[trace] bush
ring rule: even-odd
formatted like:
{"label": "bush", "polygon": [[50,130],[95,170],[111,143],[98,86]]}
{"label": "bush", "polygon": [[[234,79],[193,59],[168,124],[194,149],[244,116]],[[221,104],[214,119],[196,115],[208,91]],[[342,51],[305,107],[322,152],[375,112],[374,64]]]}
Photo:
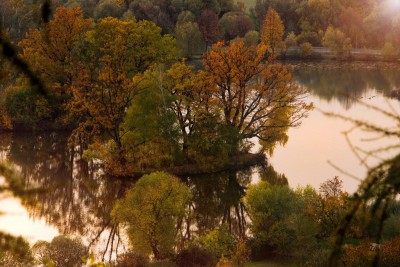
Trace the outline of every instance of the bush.
{"label": "bush", "polygon": [[148,257],[142,255],[134,252],[126,252],[126,253],[119,255],[116,265],[116,267],[145,267],[149,266],[149,261]]}
{"label": "bush", "polygon": [[226,225],[222,225],[219,230],[214,230],[210,232],[206,235],[201,237],[197,240],[198,244],[214,255],[216,258],[225,257],[230,257],[235,252],[236,246],[236,242],[234,238],[230,233]]}
{"label": "bush", "polygon": [[244,37],[244,41],[246,46],[256,45],[258,44],[260,40],[259,33],[257,31],[253,30],[248,32],[247,32]]}
{"label": "bush", "polygon": [[378,266],[393,267],[400,266],[400,237],[384,242],[381,245],[375,244],[368,240],[362,241],[359,245],[355,246],[350,246],[345,249],[344,258],[343,260],[346,266],[372,266],[373,261],[376,254],[379,250],[380,256],[380,261]]}
{"label": "bush", "polygon": [[53,263],[55,267],[78,267],[82,265],[82,257],[87,255],[87,249],[80,239],[72,239],[61,235],[56,237],[49,243],[44,241],[40,241],[36,242],[32,249],[36,258],[40,264],[44,264],[46,266],[49,262]]}
{"label": "bush", "polygon": [[13,123],[18,125],[25,126],[30,126],[42,120],[47,119],[51,117],[51,109],[49,103],[44,97],[36,95],[34,91],[29,88],[17,87],[13,87],[7,88],[5,95],[5,102],[6,110]]}
{"label": "bush", "polygon": [[232,257],[232,263],[237,267],[244,267],[246,262],[248,261],[250,253],[248,249],[247,245],[244,239],[240,239],[236,247],[236,250],[233,256]]}
{"label": "bush", "polygon": [[389,241],[383,242],[381,249],[380,266],[384,266],[391,267],[400,266],[400,256],[399,258],[400,252],[400,236]]}
{"label": "bush", "polygon": [[311,43],[312,46],[317,46],[321,45],[321,36],[316,32],[303,32],[297,36],[297,42],[301,44],[306,42]]}
{"label": "bush", "polygon": [[217,262],[217,258],[211,252],[206,249],[199,246],[200,245],[194,245],[194,244],[183,250],[175,257],[175,263],[176,263],[178,267],[210,267],[215,266]]}
{"label": "bush", "polygon": [[297,37],[295,33],[294,32],[290,32],[287,36],[285,40],[285,43],[287,47],[290,47],[297,46]]}
{"label": "bush", "polygon": [[21,237],[14,237],[10,235],[0,232],[0,266],[9,267],[24,267],[33,266],[33,258],[31,250],[27,241]]}
{"label": "bush", "polygon": [[398,54],[396,50],[392,44],[393,43],[388,42],[387,41],[381,50],[382,56],[383,56],[385,60],[392,60],[397,58],[398,56]]}
{"label": "bush", "polygon": [[235,265],[230,260],[225,258],[226,257],[222,257],[217,264],[216,267],[234,267]]}
{"label": "bush", "polygon": [[307,42],[300,44],[301,56],[304,57],[308,57],[312,54],[313,50],[313,48],[311,44],[312,43]]}
{"label": "bush", "polygon": [[346,266],[371,266],[376,252],[371,250],[371,244],[369,241],[365,241],[360,244],[361,245],[355,246],[350,246],[346,248],[345,249],[344,257],[343,262],[344,262]]}

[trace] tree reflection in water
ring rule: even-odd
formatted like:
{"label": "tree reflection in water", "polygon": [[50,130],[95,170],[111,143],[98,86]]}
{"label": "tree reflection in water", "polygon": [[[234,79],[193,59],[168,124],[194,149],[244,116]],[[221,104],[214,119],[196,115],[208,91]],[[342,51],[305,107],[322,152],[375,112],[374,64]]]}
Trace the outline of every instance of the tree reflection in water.
{"label": "tree reflection in water", "polygon": [[293,75],[299,84],[308,88],[312,94],[317,96],[325,100],[329,101],[337,99],[345,109],[350,109],[356,101],[369,101],[380,94],[389,98],[393,98],[400,99],[400,76],[398,75],[400,68],[398,64],[394,63],[374,62],[343,62],[330,61],[326,62],[311,63],[303,62],[290,62],[295,69]]}
{"label": "tree reflection in water", "polygon": [[[103,174],[100,166],[92,162],[86,162],[77,151],[68,145],[68,135],[60,133],[40,133],[36,134],[0,134],[0,155],[22,174],[26,189],[39,188],[45,189],[26,195],[13,194],[20,199],[32,218],[44,218],[48,225],[56,226],[62,235],[82,236],[89,245],[90,249],[95,249],[100,258],[109,260],[117,250],[126,247],[126,243],[121,241],[120,227],[112,222],[110,214],[115,201],[123,196],[126,189],[133,185],[133,181],[110,178]],[[232,171],[206,175],[181,178],[192,189],[193,199],[188,208],[188,216],[177,225],[179,232],[178,248],[182,248],[188,242],[226,223],[231,232],[239,238],[247,234],[249,221],[242,198],[257,172],[261,180],[267,180],[274,184],[287,184],[286,177],[277,174],[271,166],[265,165],[236,172]]]}
{"label": "tree reflection in water", "polygon": [[7,145],[2,137],[0,146],[6,159],[13,167],[19,171],[24,179],[26,189],[42,187],[44,191],[21,196],[22,204],[33,218],[44,218],[47,224],[57,227],[61,235],[76,235],[84,237],[92,248],[102,246],[104,258],[107,251],[116,250],[119,243],[119,230],[117,225],[112,224],[110,217],[110,212],[116,199],[122,196],[127,182],[113,179],[107,179],[102,173],[100,167],[92,162],[88,163],[80,158],[80,154],[67,144],[68,135],[57,133],[40,133],[35,135],[23,134],[14,134]]}

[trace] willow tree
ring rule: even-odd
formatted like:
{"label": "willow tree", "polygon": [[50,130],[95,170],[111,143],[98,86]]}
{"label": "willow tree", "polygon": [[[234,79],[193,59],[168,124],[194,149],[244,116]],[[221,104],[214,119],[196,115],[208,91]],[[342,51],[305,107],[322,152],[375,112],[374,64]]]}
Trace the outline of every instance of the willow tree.
{"label": "willow tree", "polygon": [[265,17],[260,31],[261,33],[261,42],[266,45],[269,52],[275,53],[277,49],[284,48],[283,38],[284,32],[284,25],[279,15],[273,8],[269,8],[267,13]]}
{"label": "willow tree", "polygon": [[128,190],[125,197],[117,202],[111,214],[115,220],[124,224],[128,227],[127,233],[132,246],[136,251],[145,255],[152,253],[156,259],[163,259],[168,257],[172,254],[178,231],[177,226],[179,222],[185,214],[187,205],[191,198],[191,193],[189,187],[180,182],[178,178],[166,173],[156,172],[142,177],[132,188]]}
{"label": "willow tree", "polygon": [[313,104],[307,104],[304,100],[308,92],[296,84],[293,79],[289,69],[281,64],[274,62],[274,56],[269,57],[264,63],[264,56],[268,46],[263,45],[246,47],[243,41],[231,43],[226,48],[223,42],[215,44],[205,56],[203,62],[205,69],[205,77],[211,85],[210,91],[220,110],[225,125],[231,128],[236,134],[236,145],[238,149],[240,144],[252,138],[258,138],[261,142],[264,149],[270,149],[278,141],[282,141],[286,137],[285,132],[290,127],[298,126],[311,108]]}

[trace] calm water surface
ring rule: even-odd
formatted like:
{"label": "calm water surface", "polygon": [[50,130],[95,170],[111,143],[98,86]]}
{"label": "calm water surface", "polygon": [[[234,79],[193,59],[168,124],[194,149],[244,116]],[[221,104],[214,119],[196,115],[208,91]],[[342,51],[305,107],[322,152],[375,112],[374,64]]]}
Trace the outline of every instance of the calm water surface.
{"label": "calm water surface", "polygon": [[[299,128],[289,130],[289,142],[283,147],[278,147],[270,160],[276,171],[284,173],[288,177],[289,183],[292,187],[310,185],[316,188],[324,181],[337,175],[343,180],[346,191],[352,192],[356,190],[359,182],[342,172],[348,173],[361,179],[367,175],[367,169],[352,151],[351,146],[358,148],[359,153],[363,158],[366,154],[360,151],[370,151],[393,144],[398,144],[398,139],[378,138],[377,134],[354,129],[348,135],[348,141],[344,133],[354,128],[353,124],[337,118],[325,116],[322,112],[332,112],[347,117],[356,119],[380,126],[392,129],[399,129],[398,122],[367,106],[368,105],[375,106],[392,113],[400,114],[399,90],[400,86],[400,66],[396,64],[380,63],[342,63],[332,62],[313,64],[290,62],[295,68],[294,75],[299,84],[308,88],[311,94],[308,100],[314,103],[315,108]],[[369,166],[374,166],[383,158],[393,155],[396,151],[385,153],[380,153],[378,158],[368,157],[367,162]]]}
{"label": "calm water surface", "polygon": [[[286,146],[277,148],[270,160],[271,166],[256,167],[236,173],[224,173],[200,177],[182,177],[192,190],[194,196],[192,210],[197,216],[188,223],[194,226],[189,232],[185,232],[181,235],[189,237],[214,228],[224,222],[229,222],[235,232],[245,231],[248,220],[243,212],[241,200],[247,186],[258,180],[273,180],[282,183],[286,182],[276,172],[285,174],[291,187],[310,185],[316,188],[324,181],[338,175],[344,182],[345,189],[351,192],[357,189],[358,181],[342,173],[338,168],[360,178],[366,177],[366,169],[352,151],[343,133],[352,128],[351,123],[335,118],[325,116],[321,111],[332,112],[387,127],[398,127],[398,123],[372,109],[368,108],[361,102],[394,112],[399,110],[400,67],[394,64],[338,63],[305,63],[289,62],[295,69],[294,75],[299,84],[309,88],[310,94],[308,101],[313,102],[316,107],[300,127],[289,131],[289,140]],[[109,215],[115,200],[121,197],[132,182],[107,178],[96,164],[83,161],[68,145],[66,136],[60,133],[34,134],[0,134],[0,160],[7,160],[23,175],[26,188],[44,188],[45,192],[36,192],[26,195],[20,195],[9,192],[0,195],[0,211],[5,213],[0,216],[0,230],[26,237],[32,244],[38,240],[50,240],[58,234],[79,236],[99,254],[103,253],[110,235],[122,238],[121,250],[126,243],[124,239],[110,219]],[[398,140],[376,139],[376,135],[355,129],[348,135],[352,145],[363,150],[370,150],[398,142]],[[378,159],[371,158],[366,162],[371,165],[378,163]],[[380,157],[387,157],[391,153],[382,153]],[[0,184],[7,182],[2,178]],[[375,141],[365,141],[371,138]]]}

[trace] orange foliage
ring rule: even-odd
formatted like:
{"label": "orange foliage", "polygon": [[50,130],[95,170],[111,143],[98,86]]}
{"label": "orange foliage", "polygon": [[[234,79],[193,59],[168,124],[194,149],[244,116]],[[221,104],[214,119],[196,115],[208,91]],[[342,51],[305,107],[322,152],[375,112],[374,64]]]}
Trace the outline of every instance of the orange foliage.
{"label": "orange foliage", "polygon": [[264,56],[267,48],[263,45],[246,47],[243,41],[232,42],[225,48],[223,41],[213,45],[212,50],[206,54],[203,60],[206,77],[212,84],[211,93],[217,99],[218,105],[222,110],[222,116],[226,124],[236,129],[240,140],[256,137],[263,142],[280,141],[275,139],[276,132],[272,137],[270,133],[278,129],[285,131],[290,127],[299,125],[302,118],[306,116],[308,110],[312,108],[312,104],[307,104],[302,100],[307,92],[295,84],[288,68],[279,63],[275,63],[273,55],[265,60]]}
{"label": "orange foliage", "polygon": [[72,93],[70,87],[74,78],[73,66],[76,64],[77,45],[83,38],[87,31],[93,23],[92,19],[85,19],[80,8],[74,8],[58,7],[54,15],[54,19],[47,23],[43,29],[32,29],[26,33],[26,37],[18,44],[22,49],[22,53],[24,58],[29,64],[35,73],[42,78],[49,90],[52,101],[52,105],[56,115],[64,114],[65,105],[70,101]]}
{"label": "orange foliage", "polygon": [[377,253],[379,253],[379,262],[378,266],[382,266],[391,267],[400,266],[400,236],[391,240],[386,241],[381,244],[377,244],[373,243],[369,240],[362,241],[358,246],[350,246],[345,248],[344,258],[343,259],[347,267],[348,266],[372,266],[372,263]]}
{"label": "orange foliage", "polygon": [[269,52],[275,53],[278,48],[284,48],[283,38],[284,32],[284,25],[279,15],[273,8],[269,8],[267,13],[264,19],[261,31],[261,41],[266,45]]}
{"label": "orange foliage", "polygon": [[[52,83],[52,87],[60,88],[71,85],[73,73],[71,67],[74,62],[73,53],[76,47],[77,42],[81,40],[86,32],[93,23],[92,19],[84,19],[82,11],[79,7],[73,8],[59,7],[54,14],[54,19],[45,25],[45,28],[41,30],[37,29],[33,29],[26,33],[26,37],[19,44],[22,48],[24,57],[37,74],[43,76],[44,80]],[[66,92],[60,92],[60,94],[66,94]]]}

